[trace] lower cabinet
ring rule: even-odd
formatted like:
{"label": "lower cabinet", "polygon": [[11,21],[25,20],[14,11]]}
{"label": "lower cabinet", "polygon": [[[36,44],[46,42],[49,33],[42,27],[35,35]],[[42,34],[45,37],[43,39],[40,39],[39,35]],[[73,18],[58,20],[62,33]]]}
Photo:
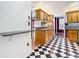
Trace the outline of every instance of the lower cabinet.
{"label": "lower cabinet", "polygon": [[45,33],[45,42],[47,43],[49,39],[49,30],[46,30]]}
{"label": "lower cabinet", "polygon": [[53,30],[49,29],[47,30],[36,30],[35,35],[35,44],[38,45],[42,45],[46,44],[49,40],[49,39],[53,37]]}
{"label": "lower cabinet", "polygon": [[35,35],[35,44],[37,45],[41,45],[45,44],[45,31],[43,30],[36,30]]}
{"label": "lower cabinet", "polygon": [[50,41],[52,38],[53,36],[54,38],[54,31],[51,29],[50,29],[46,31],[46,42]]}
{"label": "lower cabinet", "polygon": [[54,36],[54,32],[51,28],[51,30],[49,30],[49,39]]}
{"label": "lower cabinet", "polygon": [[77,43],[78,39],[78,31],[76,30],[68,30],[68,38],[69,40]]}

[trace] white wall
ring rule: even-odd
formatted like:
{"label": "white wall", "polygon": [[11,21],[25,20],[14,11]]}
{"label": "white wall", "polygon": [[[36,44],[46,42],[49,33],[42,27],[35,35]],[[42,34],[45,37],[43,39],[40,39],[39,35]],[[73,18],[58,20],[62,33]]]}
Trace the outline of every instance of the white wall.
{"label": "white wall", "polygon": [[39,1],[36,1],[32,2],[33,11],[34,10],[41,9],[48,13],[48,14],[53,15],[53,11],[49,5],[42,1],[41,3],[41,1],[37,2]]}
{"label": "white wall", "polygon": [[74,1],[76,2],[72,2],[65,10],[65,12],[74,11],[79,10],[79,1]]}
{"label": "white wall", "polygon": [[64,12],[67,6],[68,8],[69,4],[73,3],[71,2],[73,1],[43,1],[37,2],[39,1],[33,1],[33,4],[35,7],[38,6],[37,8],[41,8],[41,7],[47,10],[48,13],[49,11],[49,13],[54,15],[55,16],[64,16],[64,13],[66,12]]}

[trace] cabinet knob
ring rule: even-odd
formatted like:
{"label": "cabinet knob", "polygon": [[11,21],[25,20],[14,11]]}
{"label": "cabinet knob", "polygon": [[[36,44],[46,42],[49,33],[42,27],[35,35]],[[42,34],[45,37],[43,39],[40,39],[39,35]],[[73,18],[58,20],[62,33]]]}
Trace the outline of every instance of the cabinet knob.
{"label": "cabinet knob", "polygon": [[28,16],[28,19],[30,19],[30,16]]}
{"label": "cabinet knob", "polygon": [[30,22],[28,22],[29,27],[30,26]]}
{"label": "cabinet knob", "polygon": [[29,46],[29,43],[27,43],[27,46]]}

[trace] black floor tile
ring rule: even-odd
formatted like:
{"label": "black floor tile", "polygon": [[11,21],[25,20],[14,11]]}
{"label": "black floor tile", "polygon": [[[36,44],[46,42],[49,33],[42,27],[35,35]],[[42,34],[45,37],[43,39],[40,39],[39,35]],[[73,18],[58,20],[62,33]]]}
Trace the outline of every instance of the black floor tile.
{"label": "black floor tile", "polygon": [[38,52],[41,54],[39,55],[44,55],[44,52],[42,51]]}
{"label": "black floor tile", "polygon": [[49,54],[44,55],[48,58],[53,58],[49,55],[51,54]]}
{"label": "black floor tile", "polygon": [[38,46],[38,48],[42,48],[42,46]]}
{"label": "black floor tile", "polygon": [[59,53],[55,53],[56,56],[58,57],[62,57]]}
{"label": "black floor tile", "polygon": [[47,49],[45,48],[42,49],[45,51],[47,51]]}
{"label": "black floor tile", "polygon": [[35,54],[33,51],[30,55],[30,56],[34,56]]}
{"label": "black floor tile", "polygon": [[71,56],[72,55],[67,52],[64,52],[67,56]]}
{"label": "black floor tile", "polygon": [[36,52],[39,50],[37,49],[33,50]]}
{"label": "black floor tile", "polygon": [[36,55],[35,58],[41,58],[40,55]]}
{"label": "black floor tile", "polygon": [[79,58],[79,56],[76,55],[73,57],[78,58]]}
{"label": "black floor tile", "polygon": [[63,51],[60,50],[56,50],[61,53]]}

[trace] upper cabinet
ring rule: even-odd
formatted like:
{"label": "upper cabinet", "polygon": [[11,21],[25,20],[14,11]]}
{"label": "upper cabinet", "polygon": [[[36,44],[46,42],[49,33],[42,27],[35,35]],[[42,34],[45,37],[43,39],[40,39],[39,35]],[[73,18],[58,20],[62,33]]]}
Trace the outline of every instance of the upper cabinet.
{"label": "upper cabinet", "polygon": [[78,22],[78,12],[76,11],[72,11],[74,12],[68,12],[67,15],[67,22],[72,23],[73,23],[76,22],[74,23]]}
{"label": "upper cabinet", "polygon": [[53,15],[50,15],[41,9],[37,9],[36,12],[36,20],[38,20],[46,22],[51,21],[49,22],[53,21]]}
{"label": "upper cabinet", "polygon": [[71,19],[72,21],[72,16],[71,18],[72,14],[73,13],[67,13],[67,22],[72,22]]}
{"label": "upper cabinet", "polygon": [[73,12],[72,15],[72,22],[77,22],[78,18],[78,12]]}
{"label": "upper cabinet", "polygon": [[53,22],[53,15],[49,15],[48,18],[48,22]]}
{"label": "upper cabinet", "polygon": [[36,10],[36,19],[38,20],[45,21],[47,17],[46,13],[42,10],[41,9],[37,9],[39,10]]}
{"label": "upper cabinet", "polygon": [[78,13],[78,23],[79,21],[79,11]]}

